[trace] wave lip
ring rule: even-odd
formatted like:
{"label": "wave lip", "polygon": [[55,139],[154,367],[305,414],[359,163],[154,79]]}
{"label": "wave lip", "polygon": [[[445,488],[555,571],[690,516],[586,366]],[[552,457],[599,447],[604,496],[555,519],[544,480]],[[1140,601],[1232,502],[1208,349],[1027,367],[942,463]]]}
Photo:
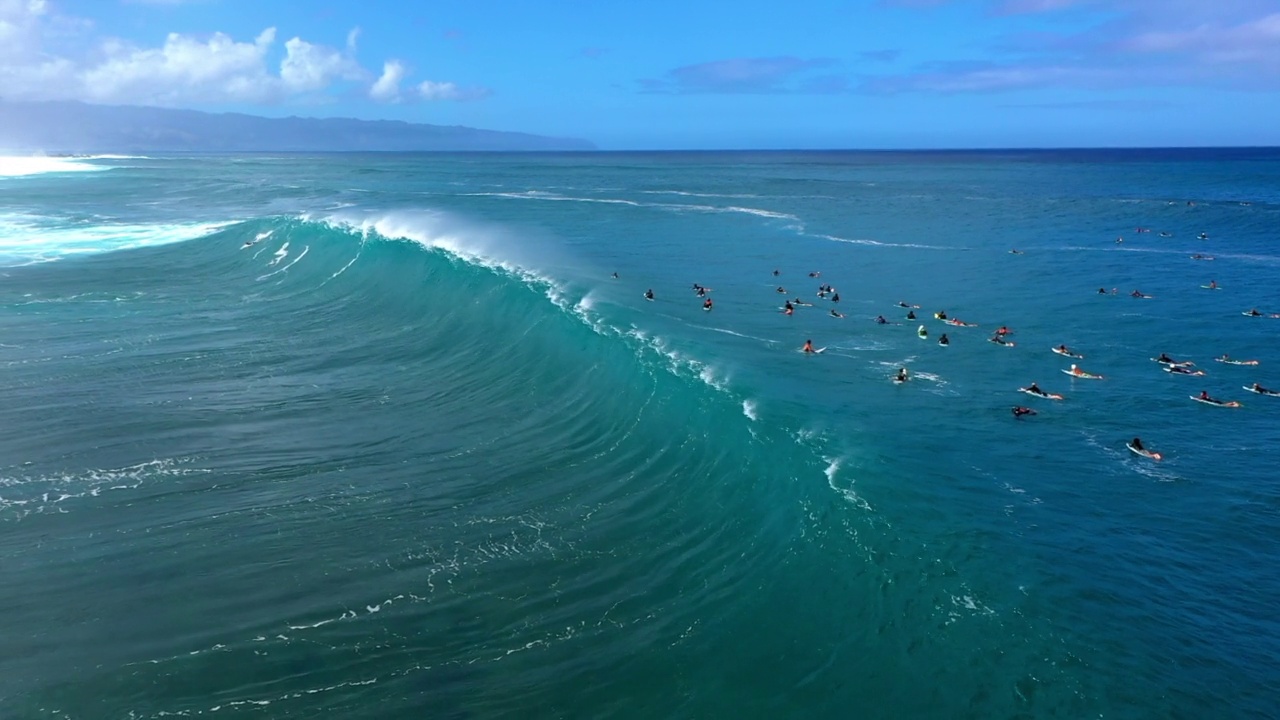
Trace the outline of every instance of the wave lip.
{"label": "wave lip", "polygon": [[109,170],[110,166],[82,162],[80,158],[49,157],[43,156],[0,156],[0,177],[22,177],[55,173],[70,173],[93,172]]}

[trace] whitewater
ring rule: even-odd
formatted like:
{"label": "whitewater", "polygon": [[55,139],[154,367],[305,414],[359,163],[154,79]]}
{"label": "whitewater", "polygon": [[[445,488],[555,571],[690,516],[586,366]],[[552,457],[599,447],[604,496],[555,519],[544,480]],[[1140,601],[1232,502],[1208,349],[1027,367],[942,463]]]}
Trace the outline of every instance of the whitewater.
{"label": "whitewater", "polygon": [[[0,528],[0,717],[704,717],[1021,718],[1276,717],[1280,658],[1280,486],[1280,399],[1246,392],[1245,385],[1280,388],[1279,317],[1280,152],[1265,149],[931,153],[292,154],[0,159]],[[1151,360],[1161,353],[1194,361],[1205,376],[1176,377]],[[1158,463],[1125,449],[1134,436],[1164,456]],[[1190,401],[1201,389],[1242,407],[1212,407]],[[1017,392],[1032,382],[1065,398],[1057,403]],[[1061,372],[1074,362],[1105,380],[1075,379]],[[1049,351],[1062,343],[1085,357],[1072,361]],[[1013,347],[986,342],[1003,325]],[[938,311],[977,326],[945,325]],[[1223,353],[1258,365],[1216,363]]]}

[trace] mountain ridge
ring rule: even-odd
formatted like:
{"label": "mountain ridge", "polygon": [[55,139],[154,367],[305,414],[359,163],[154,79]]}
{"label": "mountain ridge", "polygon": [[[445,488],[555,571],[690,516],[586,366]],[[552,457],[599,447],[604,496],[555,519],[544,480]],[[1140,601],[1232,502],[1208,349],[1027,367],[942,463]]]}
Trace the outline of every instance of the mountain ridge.
{"label": "mountain ridge", "polygon": [[596,146],[587,140],[541,136],[533,134],[391,120],[364,120],[349,118],[266,117],[239,113],[215,113],[193,110],[120,105],[96,105],[75,101],[20,102],[0,100],[0,147],[9,150],[81,153],[107,152],[206,151],[553,151],[596,150]]}

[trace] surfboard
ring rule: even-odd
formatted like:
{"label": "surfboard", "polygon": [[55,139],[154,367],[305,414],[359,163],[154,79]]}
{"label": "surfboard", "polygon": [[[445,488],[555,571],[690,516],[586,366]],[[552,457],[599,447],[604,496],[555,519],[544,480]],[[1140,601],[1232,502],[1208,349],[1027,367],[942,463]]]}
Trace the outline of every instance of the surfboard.
{"label": "surfboard", "polygon": [[1237,408],[1242,406],[1238,401],[1219,401],[1202,399],[1198,396],[1188,396],[1193,400],[1207,405],[1220,407]]}
{"label": "surfboard", "polygon": [[1166,372],[1175,375],[1181,375],[1198,377],[1205,375],[1205,372],[1201,370],[1197,370],[1191,371],[1182,366],[1167,366],[1162,369]]}
{"label": "surfboard", "polygon": [[1017,344],[1012,341],[1001,341],[994,338],[988,338],[988,342],[999,345],[1007,347],[1013,347]]}
{"label": "surfboard", "polygon": [[1160,453],[1134,447],[1131,442],[1126,444],[1126,447],[1132,452],[1140,456],[1141,456],[1158,461],[1162,459],[1162,455]]}
{"label": "surfboard", "polygon": [[1050,349],[1057,354],[1075,359],[1082,359],[1085,357],[1083,355],[1077,354],[1070,351],[1064,351],[1055,347]]}
{"label": "surfboard", "polygon": [[1033,392],[1025,388],[1019,388],[1019,391],[1032,396],[1053,400],[1062,400],[1063,396],[1053,393],[1048,393],[1042,394]]}
{"label": "surfboard", "polygon": [[1259,361],[1255,360],[1236,360],[1219,358],[1215,358],[1215,360],[1221,363],[1232,365],[1245,366],[1255,366],[1259,365]]}
{"label": "surfboard", "polygon": [[1201,285],[1200,287],[1203,289],[1218,290],[1222,288],[1219,286]]}
{"label": "surfboard", "polygon": [[1075,378],[1084,379],[1095,379],[1100,380],[1104,379],[1104,376],[1083,372],[1079,374],[1071,372],[1069,369],[1063,369],[1060,371]]}

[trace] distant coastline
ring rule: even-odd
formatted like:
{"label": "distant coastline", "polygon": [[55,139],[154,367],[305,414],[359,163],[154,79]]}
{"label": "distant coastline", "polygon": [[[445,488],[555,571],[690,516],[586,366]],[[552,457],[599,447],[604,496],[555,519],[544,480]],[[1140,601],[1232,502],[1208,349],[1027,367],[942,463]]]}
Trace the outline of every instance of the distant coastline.
{"label": "distant coastline", "polygon": [[595,150],[597,146],[586,140],[452,126],[444,126],[385,120],[370,121],[345,118],[271,118],[235,113],[216,113],[147,107],[94,105],[78,102],[0,102],[0,147],[8,151],[42,152],[51,156],[69,157],[108,152],[264,152],[367,151],[567,151]]}

